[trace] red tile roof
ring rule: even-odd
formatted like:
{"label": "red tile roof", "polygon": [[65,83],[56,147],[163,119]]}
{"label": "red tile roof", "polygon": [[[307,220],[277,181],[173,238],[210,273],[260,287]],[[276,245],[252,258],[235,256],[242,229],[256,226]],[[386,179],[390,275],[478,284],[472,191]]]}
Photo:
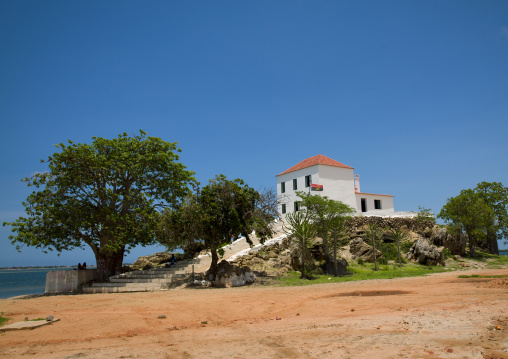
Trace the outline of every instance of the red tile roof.
{"label": "red tile roof", "polygon": [[306,159],[297,164],[283,172],[276,176],[278,176],[298,170],[316,165],[324,165],[345,168],[350,169],[354,169],[354,168],[343,164],[330,158],[320,154]]}

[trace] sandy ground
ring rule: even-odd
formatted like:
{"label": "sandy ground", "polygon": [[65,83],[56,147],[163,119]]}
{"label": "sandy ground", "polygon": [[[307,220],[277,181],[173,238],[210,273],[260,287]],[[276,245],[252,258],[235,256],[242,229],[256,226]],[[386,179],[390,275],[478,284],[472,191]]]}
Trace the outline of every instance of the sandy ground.
{"label": "sandy ground", "polygon": [[[0,312],[16,321],[52,315],[60,321],[39,329],[0,333],[0,358],[180,358],[454,358],[508,358],[508,279],[457,279],[458,275],[466,272],[450,272],[423,277],[292,287],[248,287],[228,289],[184,289],[161,292],[59,296],[0,300]],[[467,272],[471,274],[508,274],[508,269]],[[161,315],[166,315],[166,319],[157,319]]]}

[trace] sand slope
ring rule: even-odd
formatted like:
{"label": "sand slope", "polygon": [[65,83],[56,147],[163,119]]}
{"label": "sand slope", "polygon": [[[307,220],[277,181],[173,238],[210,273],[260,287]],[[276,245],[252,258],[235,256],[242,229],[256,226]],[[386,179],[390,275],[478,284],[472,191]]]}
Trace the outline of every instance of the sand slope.
{"label": "sand slope", "polygon": [[[52,315],[59,318],[60,322],[33,330],[9,332],[0,335],[0,358],[27,358],[35,355],[39,358],[357,358],[508,358],[508,279],[458,279],[459,271],[422,277],[380,280],[300,287],[249,287],[229,289],[186,289],[158,292],[61,296],[0,300],[0,310],[15,321]],[[508,269],[468,272],[479,274],[508,274]],[[166,315],[167,319],[158,319],[158,315]]]}

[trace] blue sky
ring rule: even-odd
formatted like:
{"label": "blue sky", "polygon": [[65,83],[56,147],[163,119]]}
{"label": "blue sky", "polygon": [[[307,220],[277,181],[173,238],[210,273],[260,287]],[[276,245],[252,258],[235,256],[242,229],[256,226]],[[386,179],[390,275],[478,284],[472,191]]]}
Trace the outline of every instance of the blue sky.
{"label": "blue sky", "polygon": [[[123,132],[134,133],[140,129],[170,142],[177,141],[182,149],[181,160],[204,183],[220,172],[231,178],[241,177],[252,187],[275,186],[275,175],[306,158],[320,153],[355,168],[361,179],[362,192],[395,194],[395,210],[417,210],[420,205],[438,213],[447,199],[483,180],[508,183],[508,1],[159,1],[6,1],[0,2],[0,221],[12,221],[23,214],[22,202],[30,192],[21,179],[45,168],[39,161],[55,152],[54,144],[67,141],[90,142],[92,136],[113,137]],[[0,227],[0,266],[95,263],[91,249],[61,253],[61,257],[25,247],[20,254],[9,241],[10,228]],[[158,248],[136,248],[126,259],[127,263]]]}

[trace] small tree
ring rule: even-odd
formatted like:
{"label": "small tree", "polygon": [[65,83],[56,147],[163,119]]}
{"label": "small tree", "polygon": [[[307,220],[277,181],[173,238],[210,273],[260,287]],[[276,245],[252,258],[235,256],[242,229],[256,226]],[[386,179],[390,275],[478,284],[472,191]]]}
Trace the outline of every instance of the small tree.
{"label": "small tree", "polygon": [[401,268],[402,264],[400,249],[400,241],[404,241],[408,238],[408,234],[399,229],[395,229],[397,230],[392,230],[391,235],[392,238],[396,243],[398,255],[399,268],[400,266]]}
{"label": "small tree", "polygon": [[471,189],[462,190],[458,196],[449,198],[441,210],[438,216],[450,225],[450,231],[458,233],[463,233],[467,236],[471,256],[475,256],[475,249],[478,242],[486,240],[488,232],[495,220],[495,215],[493,210],[486,204],[482,198]]}
{"label": "small tree", "polygon": [[377,263],[376,246],[376,240],[381,237],[382,233],[382,230],[374,224],[369,224],[366,230],[366,235],[372,242],[374,261],[375,266],[374,270],[377,271],[378,269]]}
{"label": "small tree", "polygon": [[217,273],[219,256],[223,255],[223,246],[242,235],[246,238],[247,242],[252,245],[250,235],[254,230],[261,243],[274,234],[272,225],[277,213],[276,196],[268,190],[260,193],[247,185],[241,179],[229,180],[223,175],[218,175],[206,186],[187,197],[184,203],[180,208],[166,211],[163,215],[159,224],[158,237],[159,242],[171,249],[181,247],[193,242],[203,242],[206,248],[211,249],[212,261],[208,272],[209,280],[214,281]]}
{"label": "small tree", "polygon": [[312,222],[312,218],[307,211],[303,210],[297,212],[287,213],[286,218],[287,226],[282,227],[286,233],[292,236],[292,242],[300,255],[300,266],[301,278],[312,279],[311,268],[311,264],[313,260],[310,250],[315,244],[315,238],[317,230]]}
{"label": "small tree", "polygon": [[2,223],[12,227],[12,231],[18,233],[9,237],[12,242],[58,252],[89,246],[93,251],[103,280],[120,270],[125,252],[137,245],[154,244],[156,223],[159,219],[159,211],[165,207],[176,208],[189,190],[188,186],[196,181],[183,164],[177,162],[180,149],[174,144],[155,137],[149,137],[141,130],[139,135],[129,136],[124,133],[113,139],[94,137],[92,144],[77,144],[71,141],[67,145],[62,143],[55,146],[61,150],[47,159],[48,171],[25,179],[28,185],[36,188],[23,203],[27,216],[18,218],[14,223]]}
{"label": "small tree", "polygon": [[498,239],[503,238],[508,239],[508,194],[501,182],[485,182],[485,181],[478,184],[474,191],[491,209],[494,214],[493,222],[487,229],[486,235],[487,247],[492,254],[499,254]]}
{"label": "small tree", "polygon": [[[306,210],[312,222],[316,229],[317,235],[323,239],[323,249],[326,265],[326,274],[337,275],[337,239],[343,235],[345,228],[345,221],[355,210],[351,207],[339,201],[329,199],[327,196],[313,195],[298,191],[297,194],[302,200],[302,205]],[[331,239],[333,242],[329,243]]]}

